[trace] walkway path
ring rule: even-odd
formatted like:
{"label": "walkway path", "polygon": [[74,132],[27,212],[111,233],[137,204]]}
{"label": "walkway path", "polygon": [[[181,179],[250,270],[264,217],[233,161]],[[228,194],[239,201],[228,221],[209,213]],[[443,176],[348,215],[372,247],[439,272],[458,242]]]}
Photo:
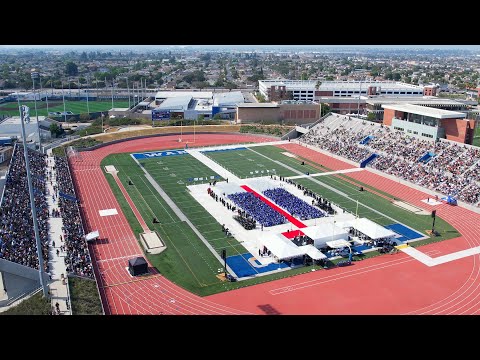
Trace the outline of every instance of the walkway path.
{"label": "walkway path", "polygon": [[469,256],[480,254],[480,246],[474,247],[459,251],[450,253],[445,255],[434,258],[432,258],[415,248],[408,246],[400,248],[399,249],[417,260],[430,267],[442,264]]}
{"label": "walkway path", "polygon": [[355,172],[362,171],[365,169],[363,168],[354,168],[350,169],[347,169],[335,171],[326,172],[310,174],[308,175],[302,174],[304,175],[299,175],[288,177],[285,178],[287,179],[296,179],[308,177],[314,177],[319,176],[332,175],[344,173]]}
{"label": "walkway path", "polygon": [[[61,277],[66,277],[66,268],[64,258],[66,255],[65,251],[62,251],[61,246],[65,246],[63,230],[62,232],[63,221],[61,217],[50,217],[49,220],[49,272],[52,279],[49,283],[49,289],[51,296],[52,309],[58,301],[61,314],[72,315],[69,301],[69,297],[67,281]],[[50,176],[47,175],[47,186],[48,192],[47,199],[50,215],[53,209],[58,210],[58,196],[54,191],[53,186],[56,185],[56,170],[53,171],[54,159],[49,149],[48,158],[47,171],[51,172]]]}

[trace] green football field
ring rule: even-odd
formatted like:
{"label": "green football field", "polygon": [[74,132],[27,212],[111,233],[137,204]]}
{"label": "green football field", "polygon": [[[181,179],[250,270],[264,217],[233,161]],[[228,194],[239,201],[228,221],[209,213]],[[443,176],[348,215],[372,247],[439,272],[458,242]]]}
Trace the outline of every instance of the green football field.
{"label": "green football field", "polygon": [[[102,169],[106,165],[114,165],[119,171],[118,175],[123,183],[128,184],[130,179],[134,184],[124,186],[150,228],[157,231],[167,245],[167,249],[162,253],[157,255],[146,254],[148,258],[159,271],[175,283],[199,295],[206,295],[270,280],[310,271],[313,267],[303,267],[236,283],[222,282],[215,276],[224,269],[222,265],[185,221],[181,221],[159,194],[147,180],[142,170],[129,154],[111,154],[102,161]],[[221,230],[221,219],[215,219],[191,196],[186,186],[193,183],[188,179],[197,177],[223,176],[216,173],[191,155],[183,155],[139,160],[140,163],[182,211],[218,254],[225,248],[228,256],[248,252],[235,238],[227,238]],[[368,218],[382,225],[402,223],[424,234],[426,230],[431,228],[431,217],[427,215],[418,215],[393,205],[389,199],[389,195],[376,190],[380,196],[367,190],[372,188],[365,184],[349,179],[345,176],[327,175],[318,177],[307,177],[294,180],[346,210]],[[273,173],[277,176],[291,176],[303,174],[307,171],[311,174],[330,170],[319,165],[311,164],[301,165],[302,158],[291,158],[281,153],[286,150],[271,146],[258,146],[250,149],[221,152],[209,152],[203,153],[241,178],[260,176]],[[126,201],[111,176],[105,174],[137,238],[142,230]],[[440,231],[441,236],[420,241],[417,244],[448,239],[461,235],[451,226],[440,218],[436,219],[436,230]],[[358,192],[358,186],[363,186],[367,191]],[[377,251],[368,253],[368,257],[378,255]],[[153,216],[159,220],[159,225],[152,222]]]}
{"label": "green football field", "polygon": [[[90,112],[109,111],[112,107],[112,101],[89,101],[87,110],[87,101],[69,101],[65,100],[65,111],[70,111],[75,114],[80,114]],[[44,101],[37,101],[37,111],[39,116],[48,116],[48,112],[63,112],[64,111],[63,102],[61,101],[49,101],[48,106],[48,111],[47,110],[47,103]],[[0,104],[0,115],[19,116],[18,108],[18,104],[15,102],[10,102],[8,103]],[[35,102],[20,102],[21,105],[27,105],[30,109],[30,116],[36,116],[35,109]],[[116,108],[126,108],[130,105],[128,101],[114,101],[113,105]]]}

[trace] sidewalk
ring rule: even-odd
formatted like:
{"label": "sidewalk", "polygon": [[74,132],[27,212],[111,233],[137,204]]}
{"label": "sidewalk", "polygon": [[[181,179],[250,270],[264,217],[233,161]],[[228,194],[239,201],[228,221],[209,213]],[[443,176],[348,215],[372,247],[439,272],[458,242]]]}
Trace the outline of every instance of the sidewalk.
{"label": "sidewalk", "polygon": [[[55,309],[55,305],[58,301],[60,314],[67,315],[71,315],[70,305],[68,299],[68,293],[66,275],[66,266],[64,260],[66,254],[60,247],[65,245],[63,232],[62,231],[63,221],[61,217],[51,217],[49,219],[49,272],[52,279],[49,283],[49,288],[51,299],[52,309]],[[58,210],[58,197],[54,192],[53,186],[56,185],[56,171],[53,171],[54,159],[50,151],[47,152],[49,156],[48,158],[47,170],[52,172],[51,176],[47,176],[47,186],[48,192],[47,199],[50,215],[53,209]]]}

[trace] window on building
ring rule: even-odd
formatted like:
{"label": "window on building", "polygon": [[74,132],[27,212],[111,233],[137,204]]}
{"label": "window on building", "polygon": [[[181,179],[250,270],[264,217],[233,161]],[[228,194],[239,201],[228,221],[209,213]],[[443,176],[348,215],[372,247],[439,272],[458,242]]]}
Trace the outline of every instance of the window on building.
{"label": "window on building", "polygon": [[413,131],[413,134],[418,135],[418,131]]}

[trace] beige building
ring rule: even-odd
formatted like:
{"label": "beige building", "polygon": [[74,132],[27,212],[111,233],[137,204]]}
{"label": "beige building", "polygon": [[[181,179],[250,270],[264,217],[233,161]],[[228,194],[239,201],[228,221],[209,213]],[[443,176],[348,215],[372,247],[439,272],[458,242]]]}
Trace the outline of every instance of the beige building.
{"label": "beige building", "polygon": [[239,123],[252,123],[275,124],[282,124],[291,125],[312,123],[319,119],[320,115],[320,104],[309,101],[304,101],[286,100],[279,103],[245,103],[237,105],[236,121]]}

